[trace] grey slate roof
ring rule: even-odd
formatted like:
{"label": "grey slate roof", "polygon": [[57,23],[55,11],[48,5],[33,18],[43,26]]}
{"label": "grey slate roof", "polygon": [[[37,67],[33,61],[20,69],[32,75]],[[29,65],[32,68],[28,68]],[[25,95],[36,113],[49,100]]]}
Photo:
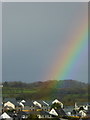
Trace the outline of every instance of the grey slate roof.
{"label": "grey slate roof", "polygon": [[88,115],[90,115],[90,110],[82,110]]}
{"label": "grey slate roof", "polygon": [[38,100],[40,101],[36,101],[38,102],[43,106],[49,106],[47,104],[49,103],[45,104],[42,100]]}
{"label": "grey slate roof", "polygon": [[34,106],[33,102],[28,100],[24,103],[22,103],[26,106]]}
{"label": "grey slate roof", "polygon": [[65,111],[61,108],[57,109],[54,110],[57,112],[58,116],[66,116],[66,115]]}
{"label": "grey slate roof", "polygon": [[46,111],[39,111],[39,114],[42,115],[50,115],[50,113]]}
{"label": "grey slate roof", "polygon": [[4,104],[5,103],[9,101],[15,105],[16,106],[18,106],[18,104],[15,98],[5,98],[4,100]]}
{"label": "grey slate roof", "polygon": [[31,111],[30,114],[41,115],[52,115],[48,113],[50,112],[44,111]]}

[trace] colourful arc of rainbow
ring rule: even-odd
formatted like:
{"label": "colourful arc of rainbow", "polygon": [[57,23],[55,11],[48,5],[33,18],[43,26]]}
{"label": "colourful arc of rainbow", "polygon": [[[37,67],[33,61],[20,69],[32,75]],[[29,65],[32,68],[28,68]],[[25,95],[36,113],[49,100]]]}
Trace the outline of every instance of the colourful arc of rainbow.
{"label": "colourful arc of rainbow", "polygon": [[88,26],[86,20],[85,22],[85,18],[84,21],[80,24],[79,28],[77,28],[75,32],[76,34],[73,35],[71,41],[70,39],[70,43],[68,43],[69,45],[62,54],[62,59],[61,57],[57,57],[57,58],[53,67],[51,70],[52,72],[50,73],[52,73],[49,78],[49,79],[54,80],[63,80],[68,74],[75,63],[77,61],[80,54],[83,50],[84,49],[87,47],[88,39]]}

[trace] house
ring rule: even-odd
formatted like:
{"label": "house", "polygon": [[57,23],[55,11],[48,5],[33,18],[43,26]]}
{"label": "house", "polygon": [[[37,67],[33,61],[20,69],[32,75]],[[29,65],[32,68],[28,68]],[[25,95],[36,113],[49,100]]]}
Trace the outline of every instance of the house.
{"label": "house", "polygon": [[23,111],[34,111],[47,110],[47,107],[43,106],[44,104],[44,102],[42,106],[39,102],[35,101],[34,102],[32,101],[27,100],[26,102],[22,103],[20,102],[19,104],[22,108]]}
{"label": "house", "polygon": [[45,111],[49,111],[50,107],[49,104],[44,101],[39,101],[39,102],[41,105],[41,107],[40,107],[42,111],[44,110]]}
{"label": "house", "polygon": [[15,109],[15,105],[9,101],[5,103],[4,104],[4,108],[7,108],[7,110],[11,108],[11,109]]}
{"label": "house", "polygon": [[22,110],[29,110],[34,111],[35,109],[35,107],[33,106],[35,106],[32,101],[27,100],[24,104],[23,102],[24,106],[24,109]]}
{"label": "house", "polygon": [[5,103],[9,101],[10,102],[17,106],[18,105],[16,99],[14,98],[6,98],[2,101]]}
{"label": "house", "polygon": [[37,102],[41,104],[42,108],[44,106],[49,106],[49,104],[47,102],[41,100],[37,101]]}
{"label": "house", "polygon": [[18,111],[20,109],[21,109],[18,102],[17,102],[15,98],[5,98],[3,104],[3,111],[15,109]]}
{"label": "house", "polygon": [[61,116],[66,116],[67,115],[63,109],[62,108],[56,109],[52,108],[50,112],[49,113],[53,115],[63,117]]}
{"label": "house", "polygon": [[21,100],[21,103],[25,103],[26,101],[25,100]]}
{"label": "house", "polygon": [[58,116],[58,114],[53,107],[49,113],[52,115],[57,116]]}
{"label": "house", "polygon": [[39,102],[35,101],[33,101],[33,103],[36,107],[37,106],[41,107],[42,106]]}
{"label": "house", "polygon": [[18,103],[22,110],[23,108],[24,110],[24,105],[21,101],[20,103]]}
{"label": "house", "polygon": [[13,118],[9,116],[5,111],[0,117],[0,119],[2,119],[13,120]]}
{"label": "house", "polygon": [[19,103],[23,106],[22,109],[24,111],[38,111],[40,109],[41,110],[40,106],[36,104],[35,104],[31,101],[27,100],[25,103],[21,103],[21,102]]}
{"label": "house", "polygon": [[80,110],[79,112],[82,117],[88,116],[86,114],[86,111],[84,110]]}
{"label": "house", "polygon": [[77,103],[75,103],[74,110],[79,110],[79,105],[78,107]]}
{"label": "house", "polygon": [[3,103],[3,107],[7,107],[5,106],[10,107],[13,109],[15,109],[18,105],[18,104],[15,98],[5,98]]}
{"label": "house", "polygon": [[63,108],[63,103],[56,99],[52,102],[52,104],[57,103],[61,105],[61,108]]}
{"label": "house", "polygon": [[83,110],[88,110],[89,106],[90,106],[89,103],[85,102],[83,103],[82,101],[81,103],[77,103],[80,105],[76,107],[80,108],[78,110],[81,108],[85,109]]}
{"label": "house", "polygon": [[90,117],[90,110],[80,110],[79,112],[82,117]]}
{"label": "house", "polygon": [[88,110],[89,105],[88,107],[88,105],[85,105],[83,106],[84,110]]}

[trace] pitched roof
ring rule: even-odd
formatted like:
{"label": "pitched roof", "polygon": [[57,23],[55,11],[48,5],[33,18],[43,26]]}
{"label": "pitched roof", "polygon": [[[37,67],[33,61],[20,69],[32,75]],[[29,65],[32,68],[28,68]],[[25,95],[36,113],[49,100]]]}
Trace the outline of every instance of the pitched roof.
{"label": "pitched roof", "polygon": [[50,106],[51,104],[52,106],[52,100],[46,100],[45,102]]}
{"label": "pitched roof", "polygon": [[52,103],[52,104],[55,103],[61,103],[59,100],[55,99]]}
{"label": "pitched roof", "polygon": [[34,106],[33,102],[28,100],[24,103],[23,102],[24,106]]}
{"label": "pitched roof", "polygon": [[42,115],[50,115],[50,113],[46,111],[39,111],[39,114]]}
{"label": "pitched roof", "polygon": [[6,118],[10,119],[11,118],[5,111],[0,117],[2,119],[6,119]]}
{"label": "pitched roof", "polygon": [[90,115],[90,110],[80,110],[82,111],[88,115]]}
{"label": "pitched roof", "polygon": [[27,101],[23,100],[20,102],[24,103]]}
{"label": "pitched roof", "polygon": [[12,101],[16,101],[16,99],[14,98],[6,98],[5,97],[4,102]]}
{"label": "pitched roof", "polygon": [[49,106],[49,104],[44,101],[40,100],[38,101],[41,105],[45,106]]}
{"label": "pitched roof", "polygon": [[33,101],[33,103],[36,107],[37,106],[41,107],[41,104],[37,101]]}
{"label": "pitched roof", "polygon": [[57,116],[58,116],[58,114],[53,107],[49,113],[52,115]]}
{"label": "pitched roof", "polygon": [[65,111],[61,108],[57,109],[54,110],[57,112],[58,116],[66,116],[66,115]]}
{"label": "pitched roof", "polygon": [[18,104],[15,98],[5,98],[4,101],[5,103],[9,101],[12,103],[17,106]]}

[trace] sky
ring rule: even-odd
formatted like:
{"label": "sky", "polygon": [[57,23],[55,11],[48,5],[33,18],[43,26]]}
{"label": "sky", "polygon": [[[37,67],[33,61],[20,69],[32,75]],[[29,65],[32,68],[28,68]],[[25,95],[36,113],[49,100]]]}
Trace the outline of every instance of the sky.
{"label": "sky", "polygon": [[[67,53],[67,48],[71,46],[69,44],[74,45],[70,43],[73,35],[76,39],[77,33],[76,35],[75,31],[80,30],[80,26],[87,25],[88,21],[88,4],[86,3],[51,3],[40,3],[36,2],[38,3],[3,3],[3,9],[2,16],[3,26],[2,33],[3,31],[2,38],[3,36],[2,41],[3,42],[2,47],[2,77],[3,81],[14,81],[33,82],[37,81],[54,80],[56,75],[56,73],[52,73],[52,68],[53,70],[55,65],[57,65],[59,69],[61,64],[64,64],[62,60],[63,54],[64,53],[68,54]],[[80,81],[84,82],[88,82],[88,41],[86,38],[86,46],[82,50],[77,58],[73,63],[72,67],[66,70],[67,74],[68,75],[65,75],[63,79],[71,79]],[[60,80],[60,77],[57,77],[57,80]],[[57,58],[59,62],[60,61],[58,65],[57,63]],[[58,74],[59,74],[59,70],[56,70]],[[81,22],[84,20],[86,22]]]}

